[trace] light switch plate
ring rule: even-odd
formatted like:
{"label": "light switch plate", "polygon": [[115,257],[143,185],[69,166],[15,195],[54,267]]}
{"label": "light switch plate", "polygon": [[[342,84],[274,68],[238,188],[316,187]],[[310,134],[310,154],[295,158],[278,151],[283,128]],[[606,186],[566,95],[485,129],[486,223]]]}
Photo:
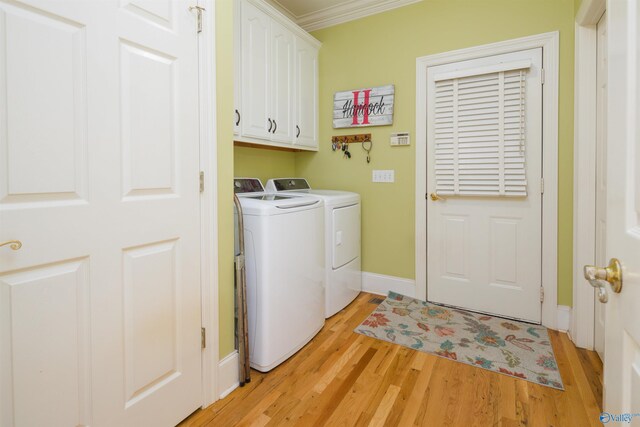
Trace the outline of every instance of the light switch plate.
{"label": "light switch plate", "polygon": [[393,170],[373,170],[372,173],[372,182],[389,183],[393,183],[395,180],[395,171]]}

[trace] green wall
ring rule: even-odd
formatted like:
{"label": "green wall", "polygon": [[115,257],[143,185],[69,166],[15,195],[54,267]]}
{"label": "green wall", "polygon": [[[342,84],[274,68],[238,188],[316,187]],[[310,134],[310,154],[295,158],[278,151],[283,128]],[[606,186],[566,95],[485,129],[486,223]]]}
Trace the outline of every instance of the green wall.
{"label": "green wall", "polygon": [[218,274],[219,286],[219,354],[221,358],[232,352],[234,348],[234,306],[233,229],[233,130],[234,110],[228,106],[233,105],[233,33],[232,22],[233,15],[232,0],[216,1],[216,64],[217,138],[218,193],[218,260],[219,270]]}
{"label": "green wall", "polygon": [[[559,178],[559,209],[558,304],[572,305],[572,206],[573,156],[573,98],[574,0],[425,0],[416,4],[314,32],[314,36],[323,43],[320,53],[320,134],[321,148],[318,154],[300,153],[296,155],[296,174],[309,178],[316,187],[348,189],[362,194],[362,258],[364,271],[408,278],[415,278],[415,228],[414,224],[415,176],[415,66],[417,57],[556,30],[560,32]],[[346,160],[329,148],[331,135],[355,133],[351,130],[333,130],[331,117],[333,92],[387,84],[395,84],[394,122],[392,126],[365,128],[363,132],[371,132],[374,141],[370,164],[366,163],[364,153],[358,144],[353,144],[351,160]],[[371,169],[395,169],[396,182],[392,184],[371,183]],[[412,139],[410,147],[389,147],[390,132],[409,131]]]}
{"label": "green wall", "polygon": [[235,147],[234,152],[234,176],[239,177],[250,177],[259,178],[265,186],[266,182],[269,178],[287,177],[291,177],[295,175],[295,153],[268,149],[241,147]]}
{"label": "green wall", "polygon": [[[264,179],[276,176],[296,175],[308,178],[314,187],[356,191],[362,195],[362,258],[364,271],[408,278],[415,277],[414,251],[415,239],[414,221],[415,161],[415,61],[417,57],[556,30],[560,32],[559,177],[558,304],[571,306],[572,300],[573,95],[574,13],[581,0],[425,0],[413,5],[314,32],[314,36],[323,43],[320,53],[320,151],[316,153],[291,153],[249,148],[231,147],[232,135],[232,64],[231,1],[217,1],[218,69],[219,160],[220,198],[220,355],[224,356],[233,350],[233,302],[231,177],[249,175]],[[370,165],[365,162],[365,154],[358,143],[351,146],[352,159],[344,160],[341,153],[330,151],[330,136],[354,132],[332,129],[331,112],[333,92],[386,84],[395,84],[396,96],[393,126],[365,128],[365,132],[372,133],[374,142]],[[395,169],[395,184],[371,184],[372,169]],[[411,147],[389,147],[389,133],[408,130],[411,135]]]}

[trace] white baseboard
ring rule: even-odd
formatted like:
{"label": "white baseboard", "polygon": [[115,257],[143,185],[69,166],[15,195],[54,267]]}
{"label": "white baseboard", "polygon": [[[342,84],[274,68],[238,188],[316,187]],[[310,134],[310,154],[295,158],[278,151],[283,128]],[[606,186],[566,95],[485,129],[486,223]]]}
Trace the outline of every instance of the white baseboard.
{"label": "white baseboard", "polygon": [[219,387],[218,394],[220,399],[224,398],[239,386],[239,359],[237,350],[235,350],[218,362],[218,383]]}
{"label": "white baseboard", "polygon": [[562,305],[557,305],[557,330],[562,332],[566,332],[569,330],[571,321],[571,307]]}
{"label": "white baseboard", "polygon": [[396,277],[367,272],[362,272],[362,291],[375,294],[387,296],[389,291],[411,297],[415,297],[416,293],[415,280]]}

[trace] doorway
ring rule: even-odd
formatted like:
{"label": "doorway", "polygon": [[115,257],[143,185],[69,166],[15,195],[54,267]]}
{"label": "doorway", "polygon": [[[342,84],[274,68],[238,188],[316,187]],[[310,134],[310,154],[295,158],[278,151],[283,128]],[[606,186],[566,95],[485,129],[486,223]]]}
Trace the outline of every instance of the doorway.
{"label": "doorway", "polygon": [[427,71],[427,126],[430,130],[427,137],[427,186],[432,189],[427,204],[427,294],[429,301],[485,313],[537,323],[541,321],[540,283],[541,279],[542,150],[542,47],[430,67]]}
{"label": "doorway", "polygon": [[[539,249],[533,257],[538,259],[532,269],[532,275],[537,283],[528,288],[531,311],[524,316],[517,312],[501,313],[486,305],[476,308],[470,296],[484,295],[486,289],[502,291],[506,294],[519,292],[518,287],[506,281],[513,281],[513,264],[499,273],[504,283],[484,279],[485,289],[466,292],[467,303],[445,302],[450,305],[467,307],[480,311],[505,315],[539,323],[555,329],[558,321],[557,300],[557,174],[558,112],[557,108],[558,70],[558,33],[547,33],[539,35],[429,56],[417,59],[416,155],[416,294],[419,299],[433,300],[432,276],[444,271],[442,262],[434,267],[431,261],[431,250],[441,250],[440,261],[448,253],[442,250],[445,239],[441,238],[433,241],[446,227],[429,231],[432,213],[430,204],[453,206],[455,202],[461,202],[468,197],[462,194],[446,194],[446,187],[439,186],[434,167],[429,166],[434,154],[429,147],[429,69],[445,65],[505,55],[495,66],[503,67],[509,62],[505,58],[517,52],[532,51],[540,52],[541,59],[537,75],[541,98],[539,110],[542,118],[542,125],[538,128],[540,141],[544,141],[544,151],[540,142],[540,164],[532,160],[531,166],[544,171],[544,183],[541,172],[516,181],[524,186],[514,190],[517,195],[513,200],[535,199],[537,194],[540,208],[538,220],[533,219],[531,224],[537,224],[536,240]],[[496,215],[495,227],[505,229],[511,233],[496,231],[494,247],[503,250],[516,240],[516,247],[525,237],[515,232],[517,226],[509,215]],[[494,199],[506,204],[512,197],[507,196],[511,182],[500,183],[508,174],[498,176],[499,193],[477,194],[475,203],[483,206],[481,202]],[[464,225],[460,218],[449,217],[453,221],[450,235],[464,243]],[[516,163],[529,162],[529,154],[522,155],[528,148],[522,150],[518,147],[515,152],[509,153],[517,158]],[[464,268],[477,273],[480,269],[497,271],[504,266],[489,263],[478,268]],[[524,60],[525,68],[535,69],[535,59],[519,58]],[[485,182],[484,173],[473,173],[472,179]],[[501,309],[511,304],[506,299],[495,305]],[[490,224],[483,224],[476,228],[481,231],[491,230]],[[462,301],[459,296],[465,292],[451,293],[455,301]],[[449,270],[462,270],[463,264],[459,263]],[[469,266],[478,259],[468,255]],[[451,254],[458,251],[449,246]],[[478,242],[484,242],[483,237],[477,237]],[[435,291],[436,301],[442,302]],[[459,225],[455,234],[453,225]],[[497,242],[504,237],[506,242]],[[454,282],[461,277],[452,277]]]}

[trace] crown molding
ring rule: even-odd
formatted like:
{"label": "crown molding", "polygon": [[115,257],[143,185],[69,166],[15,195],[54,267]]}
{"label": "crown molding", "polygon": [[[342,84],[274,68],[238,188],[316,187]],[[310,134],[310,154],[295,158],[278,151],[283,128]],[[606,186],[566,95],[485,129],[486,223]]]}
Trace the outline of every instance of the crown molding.
{"label": "crown molding", "polygon": [[289,17],[298,25],[308,32],[313,31],[355,20],[401,7],[422,1],[423,0],[352,0],[345,3],[329,7],[310,13],[297,16],[292,13],[276,0],[268,0],[270,4]]}
{"label": "crown molding", "polygon": [[296,23],[297,18],[291,11],[284,6],[277,0],[267,0],[268,3],[282,14],[292,21]]}

